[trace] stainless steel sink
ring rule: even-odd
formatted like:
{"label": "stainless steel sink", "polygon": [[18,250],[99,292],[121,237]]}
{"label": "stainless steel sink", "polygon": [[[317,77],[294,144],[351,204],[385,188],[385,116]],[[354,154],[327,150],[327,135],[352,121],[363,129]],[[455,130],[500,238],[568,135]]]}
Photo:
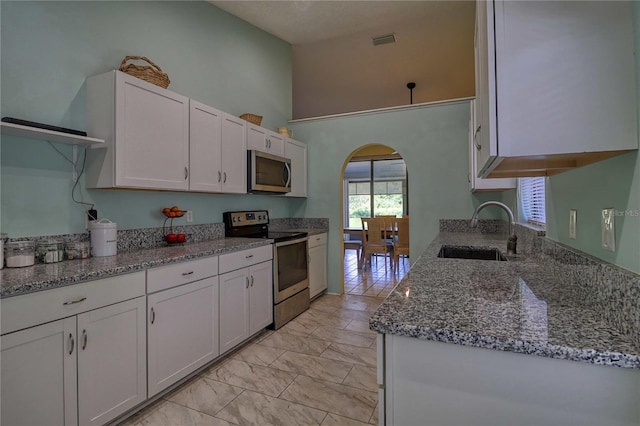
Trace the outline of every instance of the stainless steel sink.
{"label": "stainless steel sink", "polygon": [[476,247],[470,246],[459,246],[443,245],[438,253],[437,257],[442,258],[451,258],[466,259],[481,260],[502,261],[506,261],[508,260],[499,250],[491,248]]}

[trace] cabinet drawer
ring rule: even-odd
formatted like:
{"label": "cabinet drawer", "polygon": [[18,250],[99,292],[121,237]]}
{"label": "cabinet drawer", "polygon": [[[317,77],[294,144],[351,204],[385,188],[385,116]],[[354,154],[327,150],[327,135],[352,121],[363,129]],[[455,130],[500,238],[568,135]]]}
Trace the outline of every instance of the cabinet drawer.
{"label": "cabinet drawer", "polygon": [[3,334],[52,321],[144,295],[145,291],[145,273],[141,271],[135,273],[127,274],[79,284],[4,299],[0,301],[2,325],[1,332]]}
{"label": "cabinet drawer", "polygon": [[273,253],[272,244],[260,247],[222,255],[220,257],[220,274],[243,268],[272,259]]}
{"label": "cabinet drawer", "polygon": [[191,282],[218,275],[218,256],[214,256],[201,259],[158,267],[147,270],[147,292],[151,293],[166,289]]}
{"label": "cabinet drawer", "polygon": [[308,247],[311,248],[321,245],[326,245],[327,243],[327,233],[321,233],[323,234],[311,235],[309,236],[308,241]]}

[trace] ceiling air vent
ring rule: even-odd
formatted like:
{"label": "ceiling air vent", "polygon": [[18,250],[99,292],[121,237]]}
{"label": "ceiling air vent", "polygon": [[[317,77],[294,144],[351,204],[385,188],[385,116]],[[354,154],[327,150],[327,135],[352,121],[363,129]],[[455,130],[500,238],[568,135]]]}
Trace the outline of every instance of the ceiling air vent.
{"label": "ceiling air vent", "polygon": [[386,44],[395,43],[396,41],[395,35],[396,34],[392,33],[390,34],[372,38],[373,44],[375,46]]}

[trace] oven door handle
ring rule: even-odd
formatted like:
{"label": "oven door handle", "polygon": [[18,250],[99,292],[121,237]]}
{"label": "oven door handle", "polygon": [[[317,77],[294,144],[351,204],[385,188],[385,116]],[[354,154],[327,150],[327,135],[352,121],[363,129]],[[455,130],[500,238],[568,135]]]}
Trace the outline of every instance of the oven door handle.
{"label": "oven door handle", "polygon": [[299,238],[299,239],[284,241],[274,243],[275,247],[280,247],[295,244],[308,241],[308,237]]}

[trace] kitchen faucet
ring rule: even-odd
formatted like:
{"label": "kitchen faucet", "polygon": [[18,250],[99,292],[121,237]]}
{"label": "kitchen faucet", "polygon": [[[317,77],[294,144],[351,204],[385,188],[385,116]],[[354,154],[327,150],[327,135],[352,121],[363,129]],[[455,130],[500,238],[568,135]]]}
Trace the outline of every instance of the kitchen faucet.
{"label": "kitchen faucet", "polygon": [[469,226],[473,228],[477,227],[478,223],[478,215],[481,210],[485,207],[491,205],[495,205],[500,207],[505,210],[508,215],[509,219],[509,228],[508,232],[509,234],[507,246],[507,255],[516,255],[517,237],[514,231],[514,227],[515,223],[514,216],[511,210],[508,206],[503,203],[496,201],[488,201],[479,205],[475,210],[472,217],[469,222]]}

